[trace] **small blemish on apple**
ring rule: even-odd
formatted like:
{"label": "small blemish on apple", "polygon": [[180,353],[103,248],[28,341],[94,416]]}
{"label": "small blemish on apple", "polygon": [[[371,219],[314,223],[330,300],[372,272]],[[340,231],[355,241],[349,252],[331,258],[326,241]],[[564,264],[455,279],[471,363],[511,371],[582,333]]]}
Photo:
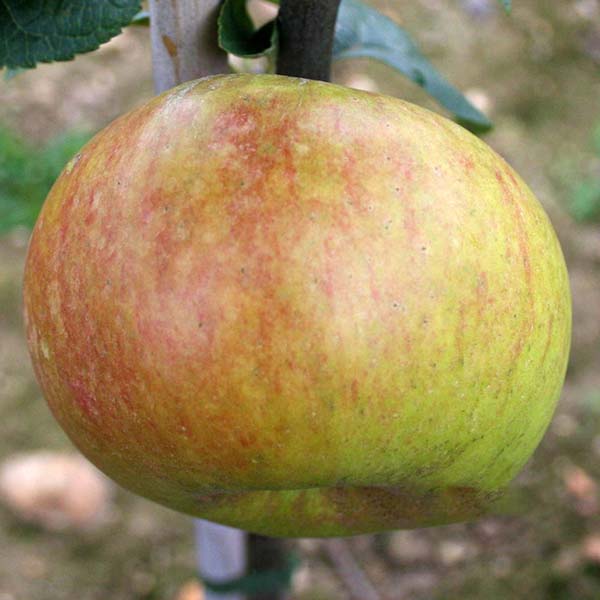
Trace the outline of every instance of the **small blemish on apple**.
{"label": "small blemish on apple", "polygon": [[70,174],[79,161],[81,157],[81,153],[77,153],[68,163],[65,168],[65,172],[66,174]]}

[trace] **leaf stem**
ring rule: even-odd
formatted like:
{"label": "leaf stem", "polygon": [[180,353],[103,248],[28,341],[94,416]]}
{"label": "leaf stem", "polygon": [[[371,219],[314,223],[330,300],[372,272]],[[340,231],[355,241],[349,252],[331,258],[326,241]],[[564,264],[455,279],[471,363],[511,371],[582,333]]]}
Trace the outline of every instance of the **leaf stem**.
{"label": "leaf stem", "polygon": [[277,63],[277,73],[285,75],[326,81],[330,80],[331,60],[335,24],[340,0],[281,0],[278,18],[279,36],[279,51]]}

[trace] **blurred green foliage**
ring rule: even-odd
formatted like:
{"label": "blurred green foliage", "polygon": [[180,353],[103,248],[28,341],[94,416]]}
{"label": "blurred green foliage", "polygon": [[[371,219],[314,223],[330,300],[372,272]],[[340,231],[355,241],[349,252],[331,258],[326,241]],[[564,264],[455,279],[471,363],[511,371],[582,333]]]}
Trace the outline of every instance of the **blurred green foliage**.
{"label": "blurred green foliage", "polygon": [[54,182],[67,162],[91,136],[83,132],[72,131],[51,140],[41,147],[34,146],[6,128],[0,126],[0,236],[16,226],[33,227],[44,200]]}
{"label": "blurred green foliage", "polygon": [[[572,217],[578,222],[600,222],[600,171],[593,176],[583,179],[573,186],[572,195],[568,204],[567,208]],[[593,134],[593,151],[600,160],[600,122],[596,127]]]}

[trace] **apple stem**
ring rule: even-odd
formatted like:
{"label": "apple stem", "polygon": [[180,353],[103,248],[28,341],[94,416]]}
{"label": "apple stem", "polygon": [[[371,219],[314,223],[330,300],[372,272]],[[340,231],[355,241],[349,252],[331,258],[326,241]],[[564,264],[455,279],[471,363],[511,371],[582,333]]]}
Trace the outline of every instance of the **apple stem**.
{"label": "apple stem", "polygon": [[229,72],[226,53],[219,48],[217,41],[217,19],[221,0],[149,0],[154,82],[156,92],[160,93],[180,83],[209,75]]}
{"label": "apple stem", "polygon": [[279,47],[277,62],[277,73],[290,76],[326,81],[330,80],[332,52],[335,26],[340,0],[281,0],[278,17]]}

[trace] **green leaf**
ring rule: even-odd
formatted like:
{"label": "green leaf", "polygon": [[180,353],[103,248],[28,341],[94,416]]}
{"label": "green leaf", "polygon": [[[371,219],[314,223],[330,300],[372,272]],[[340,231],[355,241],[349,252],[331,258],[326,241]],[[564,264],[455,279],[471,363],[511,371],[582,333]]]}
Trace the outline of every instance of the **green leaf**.
{"label": "green leaf", "polygon": [[254,25],[246,8],[246,0],[225,0],[222,5],[218,22],[219,45],[224,50],[236,56],[251,58],[274,54],[277,49],[277,29],[275,20],[269,22],[257,29]]}
{"label": "green leaf", "polygon": [[512,3],[511,0],[499,0],[499,1],[505,9],[506,13],[510,13],[512,6],[511,7]]}
{"label": "green leaf", "polygon": [[130,25],[145,26],[150,26],[150,11],[142,10],[135,15],[131,21]]}
{"label": "green leaf", "polygon": [[119,33],[123,27],[129,24],[140,8],[139,0],[53,0],[36,1],[30,0],[0,0],[0,67],[19,68],[33,68],[39,62],[71,60],[76,54],[93,50]]}
{"label": "green leaf", "polygon": [[489,119],[469,102],[460,92],[444,79],[434,67],[421,53],[407,32],[391,19],[357,0],[343,0],[340,6],[336,25],[333,54],[334,60],[353,58],[369,58],[381,61],[403,74],[421,87],[454,115],[457,120],[467,128],[477,131],[487,131],[492,125]]}
{"label": "green leaf", "polygon": [[87,134],[72,132],[56,138],[40,149],[28,144],[9,130],[0,127],[0,235],[17,226],[33,227],[44,200],[54,182],[68,161],[89,138]]}

